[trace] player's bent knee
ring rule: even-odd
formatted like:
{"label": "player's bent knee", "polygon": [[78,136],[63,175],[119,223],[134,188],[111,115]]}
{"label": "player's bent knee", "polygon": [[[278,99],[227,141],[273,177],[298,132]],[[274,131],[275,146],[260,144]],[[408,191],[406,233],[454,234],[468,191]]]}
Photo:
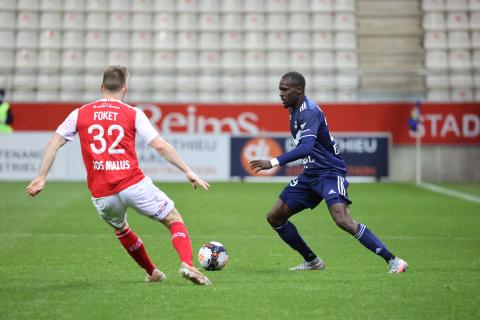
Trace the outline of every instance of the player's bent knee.
{"label": "player's bent knee", "polygon": [[173,223],[178,222],[179,222],[183,223],[183,219],[181,215],[176,209],[175,206],[167,215],[164,219],[163,219],[159,221],[167,227],[170,227]]}

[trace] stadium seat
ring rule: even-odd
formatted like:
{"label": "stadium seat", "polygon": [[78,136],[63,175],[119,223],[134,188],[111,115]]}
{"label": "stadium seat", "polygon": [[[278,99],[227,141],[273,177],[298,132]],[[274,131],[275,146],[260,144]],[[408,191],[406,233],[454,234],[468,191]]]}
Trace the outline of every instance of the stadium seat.
{"label": "stadium seat", "polygon": [[202,90],[210,91],[210,95],[212,91],[217,90],[220,86],[220,79],[219,75],[217,71],[203,71],[199,76],[197,81],[198,83],[198,88]]}
{"label": "stadium seat", "polygon": [[220,101],[219,97],[220,93],[219,90],[202,90],[198,92],[197,97],[198,101],[202,103],[219,103]]}
{"label": "stadium seat", "polygon": [[61,63],[61,59],[60,52],[56,50],[40,50],[38,54],[38,66],[41,68],[51,69],[54,68],[59,68]]}
{"label": "stadium seat", "polygon": [[129,0],[109,0],[109,3],[108,8],[110,12],[130,12],[130,5],[131,1]]}
{"label": "stadium seat", "polygon": [[315,12],[329,12],[333,11],[333,6],[332,1],[335,1],[333,0],[311,0],[311,10]]}
{"label": "stadium seat", "polygon": [[54,12],[42,12],[40,16],[40,28],[42,29],[57,30],[62,28],[62,16],[60,13]]}
{"label": "stadium seat", "polygon": [[25,49],[19,49],[21,50],[17,50],[16,54],[15,63],[15,67],[19,69],[28,69],[35,68],[37,65],[37,53],[35,50]]}
{"label": "stadium seat", "polygon": [[480,9],[480,0],[469,0],[469,10],[472,11],[479,11]]}
{"label": "stadium seat", "polygon": [[101,83],[101,79],[98,73],[90,73],[90,72],[83,75],[83,88],[87,90],[94,90],[98,92],[98,91],[100,88]]}
{"label": "stadium seat", "polygon": [[444,0],[422,0],[422,10],[425,11],[444,11],[445,9],[445,7]]}
{"label": "stadium seat", "polygon": [[16,0],[3,0],[1,1],[0,2],[0,10],[11,11],[15,11],[17,8]]}
{"label": "stadium seat", "polygon": [[244,67],[248,70],[262,70],[263,67],[264,69],[265,63],[265,55],[263,51],[257,50],[251,50],[245,52],[244,61]]}
{"label": "stadium seat", "polygon": [[64,0],[64,6],[63,8],[66,12],[71,11],[76,12],[76,11],[80,12],[84,11],[85,7],[85,3],[84,1],[72,0]]}
{"label": "stadium seat", "polygon": [[83,102],[83,92],[79,90],[69,90],[61,89],[60,92],[59,101],[64,102],[75,102],[79,103]]}
{"label": "stadium seat", "polygon": [[255,71],[250,71],[245,74],[243,78],[243,87],[248,90],[246,90],[247,92],[251,90],[260,90],[271,89],[266,87],[267,82],[266,84],[265,74],[261,72]]}
{"label": "stadium seat", "polygon": [[36,12],[24,11],[23,12],[19,12],[16,21],[16,27],[21,30],[30,29],[34,29],[35,31],[38,27],[39,23],[38,13]]}
{"label": "stadium seat", "polygon": [[354,50],[357,48],[357,44],[356,37],[355,33],[351,32],[336,32],[335,35],[335,43],[334,45],[336,49],[339,49]]}
{"label": "stadium seat", "polygon": [[270,13],[266,14],[266,23],[265,25],[266,29],[273,31],[280,31],[287,30],[288,28],[288,22],[287,15],[283,13]]}
{"label": "stadium seat", "polygon": [[480,48],[480,31],[472,31],[471,34],[471,47],[475,49],[476,49]]}
{"label": "stadium seat", "polygon": [[131,2],[130,0],[131,7],[131,11],[135,13],[142,12],[148,13],[152,12],[153,8],[153,4],[152,3],[158,2],[160,1],[144,0],[132,0]]}
{"label": "stadium seat", "polygon": [[335,88],[336,84],[335,79],[335,75],[332,73],[321,71],[323,72],[317,73],[315,73],[312,77],[311,83],[311,87],[316,88],[327,89],[331,89]]}
{"label": "stadium seat", "polygon": [[223,0],[222,3],[222,11],[226,13],[233,12],[239,12],[243,11],[242,2],[237,0]]}
{"label": "stadium seat", "polygon": [[284,70],[288,68],[288,61],[289,57],[287,51],[268,51],[267,56],[266,62],[266,66],[270,69],[277,69]]}
{"label": "stadium seat", "polygon": [[160,32],[155,32],[154,37],[154,49],[171,49],[175,48],[175,45],[174,32],[162,31]]}
{"label": "stadium seat", "polygon": [[247,13],[244,15],[243,24],[243,28],[244,30],[255,31],[261,31],[264,29],[265,25],[264,16],[262,13],[258,13],[254,12],[255,13]]}
{"label": "stadium seat", "polygon": [[136,31],[131,33],[131,39],[130,44],[132,49],[137,49],[141,50],[146,49],[151,49],[152,47],[152,33],[150,32],[140,31]]}
{"label": "stadium seat", "polygon": [[39,11],[40,9],[40,0],[18,0],[17,3],[17,10],[22,10]]}
{"label": "stadium seat", "polygon": [[63,27],[66,33],[67,32],[73,30],[83,30],[85,25],[84,16],[84,14],[80,12],[66,12],[63,16]]}
{"label": "stadium seat", "polygon": [[474,94],[474,101],[480,101],[480,89],[478,88],[477,88],[473,91],[475,91]]}
{"label": "stadium seat", "polygon": [[84,36],[83,32],[77,31],[65,31],[63,34],[63,41],[62,43],[63,49],[82,49],[84,44]]}
{"label": "stadium seat", "polygon": [[480,11],[475,11],[477,12],[472,12],[470,15],[469,27],[474,30],[480,30]]}
{"label": "stadium seat", "polygon": [[16,88],[13,92],[12,97],[12,101],[19,102],[32,102],[36,100],[36,98],[35,91],[31,90],[27,90],[21,89]]}
{"label": "stadium seat", "polygon": [[208,30],[215,31],[220,29],[220,17],[218,14],[206,13],[202,13],[200,17],[200,29],[203,30]]}
{"label": "stadium seat", "polygon": [[13,76],[13,84],[16,89],[32,89],[36,87],[37,87],[37,77],[35,73],[30,72],[26,72],[20,71],[21,72],[16,72]]}
{"label": "stadium seat", "polygon": [[102,31],[107,29],[107,20],[108,22],[107,15],[104,13],[95,12],[91,12],[86,15],[86,19],[85,28],[88,30],[93,30]]}
{"label": "stadium seat", "polygon": [[59,93],[58,90],[48,90],[44,89],[42,90],[38,90],[36,93],[36,95],[35,100],[39,102],[57,102],[58,100]]}
{"label": "stadium seat", "polygon": [[153,18],[151,14],[149,13],[136,13],[132,15],[131,22],[131,30],[134,31],[151,31],[153,26]]}
{"label": "stadium seat", "polygon": [[108,57],[107,64],[110,65],[119,65],[128,66],[129,62],[129,52],[125,50],[113,50],[108,53]]}
{"label": "stadium seat", "polygon": [[201,12],[205,12],[209,13],[216,12],[220,11],[220,4],[221,0],[203,0],[199,2],[198,11]]}
{"label": "stadium seat", "polygon": [[316,49],[332,49],[333,47],[333,34],[332,32],[318,31],[313,33],[312,46]]}
{"label": "stadium seat", "polygon": [[80,70],[83,68],[84,64],[84,58],[83,51],[78,50],[64,50],[62,53],[62,68],[65,69],[73,69]]}
{"label": "stadium seat", "polygon": [[111,49],[128,49],[130,44],[129,41],[129,33],[127,32],[118,32],[114,31],[108,33],[108,48]]}
{"label": "stadium seat", "polygon": [[165,90],[161,89],[163,90],[154,90],[152,94],[152,101],[155,102],[171,102],[175,101],[174,96],[174,91],[172,90]]}
{"label": "stadium seat", "polygon": [[148,74],[141,72],[132,72],[129,78],[128,82],[129,86],[132,90],[133,91],[138,90],[143,91],[151,89],[152,85],[152,79],[150,74]]}
{"label": "stadium seat", "polygon": [[335,66],[335,62],[334,55],[332,51],[314,51],[312,59],[312,66],[316,69],[333,69]]}
{"label": "stadium seat", "polygon": [[449,78],[448,74],[444,73],[430,73],[426,75],[426,80],[425,78],[427,88],[430,89],[439,89],[443,88],[445,89],[449,87],[450,85]]}
{"label": "stadium seat", "polygon": [[105,32],[95,31],[90,31],[86,33],[86,39],[85,44],[86,48],[97,49],[105,49],[107,41],[106,40],[106,34]]}
{"label": "stadium seat", "polygon": [[151,102],[152,100],[152,92],[149,90],[145,90],[136,89],[132,90],[129,90],[128,95],[127,93],[126,99],[127,103],[140,102]]}
{"label": "stadium seat", "polygon": [[15,33],[16,32],[12,31],[0,30],[0,48],[6,48],[13,49],[15,45],[14,44],[16,43],[17,48],[22,48],[24,43],[28,44],[28,42],[26,38],[33,38],[35,35],[35,46],[36,44],[36,34],[35,32],[27,31],[21,31],[17,32],[17,37],[15,42]]}
{"label": "stadium seat", "polygon": [[471,73],[469,72],[462,72],[460,73],[452,73],[449,78],[449,83],[451,87],[456,88],[472,88],[473,86],[473,78]]}
{"label": "stadium seat", "polygon": [[339,13],[335,14],[335,30],[354,31],[356,28],[356,22],[355,15],[350,13]]}
{"label": "stadium seat", "polygon": [[468,28],[468,17],[466,13],[464,12],[450,12],[448,13],[447,14],[447,28],[450,30],[464,30]]}
{"label": "stadium seat", "polygon": [[311,16],[307,13],[290,13],[289,16],[288,22],[289,30],[293,31],[298,30],[309,30],[311,26],[310,17]]}
{"label": "stadium seat", "polygon": [[88,103],[86,102],[96,101],[100,99],[101,97],[101,93],[99,88],[95,88],[97,89],[86,89],[83,91],[83,95],[82,102]]}
{"label": "stadium seat", "polygon": [[175,87],[179,90],[196,90],[197,88],[197,81],[196,76],[194,72],[177,72],[175,78]]}
{"label": "stadium seat", "polygon": [[312,24],[312,29],[315,30],[333,30],[334,27],[333,18],[332,14],[328,13],[317,13],[313,15]]}
{"label": "stadium seat", "polygon": [[183,50],[176,53],[176,67],[181,70],[190,69],[195,69],[198,67],[197,60],[197,56],[195,51],[186,51]]}
{"label": "stadium seat", "polygon": [[446,51],[440,51],[436,50],[438,51],[427,51],[426,54],[425,58],[425,62],[427,69],[448,69],[448,60]]}
{"label": "stadium seat", "polygon": [[175,0],[152,0],[154,7],[154,11],[158,13],[159,12],[171,12],[175,11]]}
{"label": "stadium seat", "polygon": [[290,1],[288,2],[287,11],[290,12],[309,12],[310,2],[309,0],[297,0],[295,1]]}
{"label": "stadium seat", "polygon": [[[267,0],[265,6],[265,11],[270,12],[287,12],[287,0]],[[261,5],[258,5],[259,10],[261,10],[262,9]],[[257,0],[257,2],[266,2],[264,1],[259,1]]]}
{"label": "stadium seat", "polygon": [[153,65],[152,56],[152,52],[148,50],[133,50],[130,55],[130,57],[131,61],[129,65],[135,69],[138,70],[150,70],[152,65]]}
{"label": "stadium seat", "polygon": [[341,73],[336,75],[335,82],[337,88],[344,89],[349,88],[347,89],[357,88],[359,85],[359,79],[357,75],[355,74],[343,74]]}
{"label": "stadium seat", "polygon": [[450,31],[448,34],[448,47],[451,49],[466,49],[470,48],[470,44],[469,33],[466,31]]}
{"label": "stadium seat", "polygon": [[242,33],[237,31],[227,31],[222,33],[222,48],[225,49],[241,49],[243,46],[242,37]]}
{"label": "stadium seat", "polygon": [[4,71],[3,70],[12,68],[14,65],[14,50],[10,49],[0,49],[0,71]]}
{"label": "stadium seat", "polygon": [[102,50],[89,50],[85,51],[85,68],[88,69],[94,69],[103,70],[107,63],[107,61],[106,52]]}
{"label": "stadium seat", "polygon": [[244,97],[243,93],[239,90],[226,90],[221,92],[221,101],[225,103],[235,103],[242,102],[244,101]]}
{"label": "stadium seat", "polygon": [[309,32],[299,31],[293,31],[295,32],[290,32],[290,36],[288,42],[290,49],[296,50],[303,49],[307,50],[310,49],[311,42],[310,39],[310,34]]}
{"label": "stadium seat", "polygon": [[172,51],[155,51],[154,54],[153,61],[153,65],[154,69],[170,69],[174,68],[175,64],[175,57]]}
{"label": "stadium seat", "polygon": [[312,98],[319,102],[320,104],[328,102],[332,102],[336,101],[336,96],[335,91],[331,90],[317,89],[316,87],[313,92],[314,92]]}
{"label": "stadium seat", "polygon": [[310,55],[309,51],[292,51],[290,54],[290,67],[294,70],[305,70],[309,69],[310,65]]}
{"label": "stadium seat", "polygon": [[261,32],[249,31],[244,33],[244,48],[247,49],[256,49],[258,50],[263,48],[265,44],[264,34]]}
{"label": "stadium seat", "polygon": [[173,30],[176,28],[176,24],[175,15],[172,13],[165,13],[161,12],[163,13],[157,13],[154,17],[154,30],[161,31],[169,30]]}
{"label": "stadium seat", "polygon": [[446,29],[445,17],[443,13],[437,12],[428,12],[423,15],[423,29],[431,31],[441,31]]}
{"label": "stadium seat", "polygon": [[449,52],[449,65],[451,69],[460,70],[468,69],[472,67],[471,60],[471,56],[469,51],[467,50],[453,50]]}
{"label": "stadium seat", "polygon": [[218,69],[220,66],[220,61],[221,63],[220,57],[220,53],[217,51],[201,51],[200,54],[200,61],[199,61],[202,68],[203,69]]}
{"label": "stadium seat", "polygon": [[427,49],[446,49],[447,38],[445,32],[439,31],[426,31],[424,35],[424,47]]}
{"label": "stadium seat", "polygon": [[177,12],[196,12],[196,7],[197,1],[187,0],[177,0],[176,3],[176,8]]}
{"label": "stadium seat", "polygon": [[188,31],[182,31],[177,33],[176,46],[177,48],[184,49],[196,49],[197,45],[197,34],[196,32]]}
{"label": "stadium seat", "polygon": [[335,64],[337,69],[356,69],[358,66],[358,58],[356,52],[352,51],[338,51],[335,56]]}
{"label": "stadium seat", "polygon": [[[33,31],[24,31],[22,30],[17,32],[16,43],[16,48],[37,48],[38,44],[38,36],[37,32]],[[8,31],[0,31],[0,46],[8,48],[9,45],[15,43],[13,42],[14,36],[14,32]]]}
{"label": "stadium seat", "polygon": [[108,0],[87,0],[86,9],[88,11],[101,12],[105,12],[108,8]]}
{"label": "stadium seat", "polygon": [[47,30],[40,32],[40,36],[39,47],[41,48],[54,49],[58,49],[62,47],[61,36],[60,31]]}
{"label": "stadium seat", "polygon": [[243,100],[248,103],[261,103],[265,101],[266,100],[265,95],[265,91],[263,90],[251,90],[247,92],[248,93],[244,96]]}
{"label": "stadium seat", "polygon": [[472,101],[474,100],[473,91],[472,89],[466,88],[452,88],[450,93],[451,99],[451,101],[458,102],[463,102]]}
{"label": "stadium seat", "polygon": [[83,90],[84,83],[83,78],[83,74],[79,72],[65,71],[60,74],[60,86],[62,90],[77,89],[79,92],[82,88]]}
{"label": "stadium seat", "polygon": [[195,90],[177,90],[175,93],[175,101],[177,101],[181,103],[192,103],[197,101],[197,95]]}
{"label": "stadium seat", "polygon": [[353,102],[358,101],[357,93],[356,90],[338,90],[336,93],[336,101],[341,102]]}
{"label": "stadium seat", "polygon": [[267,32],[267,49],[287,49],[288,47],[288,43],[287,34],[286,32],[278,31]]}
{"label": "stadium seat", "polygon": [[335,7],[334,5],[334,10],[338,12],[354,12],[356,11],[355,4],[355,0],[336,0],[334,1]]}
{"label": "stadium seat", "polygon": [[473,77],[474,85],[477,89],[480,89],[480,72],[477,71],[477,73],[476,71]]}
{"label": "stadium seat", "polygon": [[197,17],[195,14],[191,13],[181,13],[177,15],[177,23],[176,28],[179,30],[184,30],[193,31],[197,29]]}
{"label": "stadium seat", "polygon": [[169,73],[161,72],[157,72],[159,73],[154,73],[152,77],[152,83],[154,90],[154,91],[161,90],[171,90],[175,88],[175,86],[174,75]]}
{"label": "stadium seat", "polygon": [[129,31],[130,29],[130,16],[128,13],[122,12],[116,12],[108,15],[108,28],[113,31],[117,31],[122,30]]}
{"label": "stadium seat", "polygon": [[468,9],[468,1],[466,0],[446,0],[445,6],[447,11],[467,11]]}
{"label": "stadium seat", "polygon": [[37,78],[37,87],[39,90],[50,89],[58,89],[59,87],[59,74],[55,72],[50,72],[42,71],[38,73]]}
{"label": "stadium seat", "polygon": [[[265,8],[264,7],[265,1],[261,0],[243,0],[243,6],[243,11],[248,14],[250,12],[263,12]],[[241,2],[242,2],[242,1],[238,1]]]}
{"label": "stadium seat", "polygon": [[221,25],[222,30],[227,31],[227,30],[236,31],[242,26],[242,17],[240,14],[236,13],[226,13],[222,15],[222,27]]}
{"label": "stadium seat", "polygon": [[4,11],[0,11],[0,29],[14,29],[16,20],[15,12]]}
{"label": "stadium seat", "polygon": [[199,41],[198,45],[200,49],[208,49],[206,50],[218,49],[221,47],[220,34],[217,32],[205,31],[199,33]]}
{"label": "stadium seat", "polygon": [[474,68],[476,69],[480,69],[480,50],[474,50],[473,53],[472,63]]}

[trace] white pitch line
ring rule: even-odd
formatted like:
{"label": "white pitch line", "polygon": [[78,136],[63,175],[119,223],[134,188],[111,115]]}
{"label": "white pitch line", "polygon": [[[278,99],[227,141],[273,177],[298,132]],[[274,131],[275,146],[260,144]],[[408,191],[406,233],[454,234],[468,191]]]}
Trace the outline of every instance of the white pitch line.
{"label": "white pitch line", "polygon": [[480,197],[472,195],[458,191],[446,188],[431,184],[427,183],[420,183],[419,187],[426,189],[433,192],[439,193],[469,201],[477,203],[480,203]]}

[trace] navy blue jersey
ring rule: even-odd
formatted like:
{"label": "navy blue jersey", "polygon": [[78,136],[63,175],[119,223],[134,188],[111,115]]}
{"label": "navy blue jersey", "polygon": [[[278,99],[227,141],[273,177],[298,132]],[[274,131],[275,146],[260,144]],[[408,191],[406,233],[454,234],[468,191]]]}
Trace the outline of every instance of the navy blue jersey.
{"label": "navy blue jersey", "polygon": [[316,103],[305,96],[304,100],[300,106],[290,110],[290,129],[296,148],[293,150],[278,157],[280,164],[281,165],[303,157],[303,161],[305,173],[318,174],[323,174],[327,173],[346,175],[346,164],[340,156],[338,148],[333,138],[330,133],[324,113]]}

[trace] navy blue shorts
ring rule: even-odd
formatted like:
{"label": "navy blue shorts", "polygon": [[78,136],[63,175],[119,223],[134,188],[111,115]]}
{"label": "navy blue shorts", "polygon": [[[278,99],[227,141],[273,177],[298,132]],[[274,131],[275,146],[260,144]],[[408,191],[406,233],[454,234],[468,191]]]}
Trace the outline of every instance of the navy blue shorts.
{"label": "navy blue shorts", "polygon": [[336,203],[344,203],[349,204],[353,203],[349,200],[347,191],[348,183],[344,176],[338,175],[316,176],[302,174],[291,181],[288,186],[286,186],[280,195],[280,199],[295,213],[296,213],[306,208],[314,209],[324,198],[328,207]]}

